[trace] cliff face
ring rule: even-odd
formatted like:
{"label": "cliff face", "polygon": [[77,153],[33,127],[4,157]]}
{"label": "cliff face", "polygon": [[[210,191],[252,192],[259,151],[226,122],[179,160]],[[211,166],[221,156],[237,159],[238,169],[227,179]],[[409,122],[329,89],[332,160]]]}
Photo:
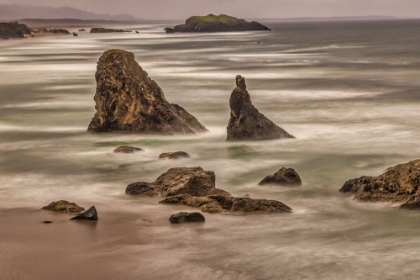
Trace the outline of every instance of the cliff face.
{"label": "cliff face", "polygon": [[294,138],[294,137],[268,119],[255,108],[251,101],[250,96],[246,88],[245,78],[238,75],[236,78],[236,83],[237,87],[233,90],[229,101],[231,110],[231,115],[227,129],[227,141],[240,141],[265,140],[283,138]]}
{"label": "cliff face", "polygon": [[0,22],[0,38],[6,39],[13,38],[24,38],[26,34],[31,36],[31,30],[24,24],[20,24],[17,22]]}
{"label": "cliff face", "polygon": [[187,19],[185,24],[179,25],[174,27],[174,32],[218,32],[241,31],[269,31],[269,28],[259,23],[254,21],[250,22],[240,19],[226,15],[222,15],[216,16],[211,14],[207,16],[194,16]]}
{"label": "cliff face", "polygon": [[125,132],[174,135],[175,134],[185,134],[203,132],[207,131],[205,127],[198,122],[197,119],[180,106],[176,104],[171,104],[167,101],[163,92],[156,82],[148,77],[148,73],[143,70],[135,60],[133,53],[128,52],[121,50],[107,50],[101,57],[98,62],[96,75],[97,87],[96,93],[94,99],[96,103],[95,107],[97,111],[88,127],[88,131],[107,132]]}

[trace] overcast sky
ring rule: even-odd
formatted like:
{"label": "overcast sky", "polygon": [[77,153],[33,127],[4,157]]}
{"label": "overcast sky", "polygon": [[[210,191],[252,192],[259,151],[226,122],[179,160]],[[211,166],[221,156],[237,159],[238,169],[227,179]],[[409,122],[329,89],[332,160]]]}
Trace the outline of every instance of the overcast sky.
{"label": "overcast sky", "polygon": [[404,17],[420,17],[420,0],[70,0],[0,0],[0,3],[7,4],[25,4],[47,6],[69,6],[96,13],[102,13],[115,14],[128,13],[141,18],[150,19],[184,19],[192,15],[203,15],[211,13],[215,14],[224,13],[243,18],[270,18],[303,17],[348,16],[381,15],[388,15]]}

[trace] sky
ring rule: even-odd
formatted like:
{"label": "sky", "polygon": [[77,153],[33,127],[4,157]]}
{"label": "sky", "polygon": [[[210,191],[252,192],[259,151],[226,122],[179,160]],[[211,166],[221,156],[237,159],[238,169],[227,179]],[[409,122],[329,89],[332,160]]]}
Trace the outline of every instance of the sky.
{"label": "sky", "polygon": [[130,14],[140,18],[149,19],[185,19],[192,15],[205,15],[210,13],[217,14],[223,13],[242,18],[276,18],[309,17],[352,16],[380,15],[385,16],[410,17],[420,17],[420,0],[70,0],[0,0],[0,4],[20,4],[59,7],[60,6],[69,6],[91,12],[105,14]]}

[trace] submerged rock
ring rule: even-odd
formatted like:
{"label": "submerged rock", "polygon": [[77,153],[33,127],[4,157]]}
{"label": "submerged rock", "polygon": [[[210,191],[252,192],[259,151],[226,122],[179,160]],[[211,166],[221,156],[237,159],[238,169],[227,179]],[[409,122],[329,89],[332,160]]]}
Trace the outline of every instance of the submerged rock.
{"label": "submerged rock", "polygon": [[79,214],[76,216],[70,219],[71,220],[98,220],[98,215],[95,206],[93,206],[86,211],[86,212]]}
{"label": "submerged rock", "polygon": [[160,196],[172,196],[180,194],[189,194],[195,196],[215,195],[218,194],[230,195],[228,192],[215,188],[215,174],[211,171],[206,171],[199,167],[182,167],[178,168],[171,168],[165,173],[158,177],[154,183],[139,182],[128,185],[126,189],[126,194],[133,195]]}
{"label": "submerged rock", "polygon": [[355,199],[368,202],[384,202],[401,203],[400,207],[410,209],[420,208],[420,160],[415,160],[404,164],[400,164],[393,167],[388,168],[385,173],[377,177],[365,176],[347,181],[340,190],[340,192],[347,193],[353,193]]}
{"label": "submerged rock", "polygon": [[114,148],[114,153],[134,153],[140,151],[144,151],[141,148],[128,146],[121,146],[119,147],[115,149]]}
{"label": "submerged rock", "polygon": [[64,200],[60,200],[60,201],[53,202],[49,204],[49,205],[42,208],[42,209],[47,210],[59,212],[70,213],[78,213],[86,210],[84,208],[79,206],[75,203],[69,202]]}
{"label": "submerged rock", "polygon": [[301,186],[302,182],[300,177],[296,171],[292,168],[288,168],[282,167],[281,169],[274,174],[266,177],[258,184],[261,185],[270,185],[289,186]]}
{"label": "submerged rock", "polygon": [[200,213],[196,212],[190,213],[184,212],[180,212],[180,213],[172,215],[169,219],[171,223],[182,223],[201,222],[205,222],[205,220],[204,216]]}
{"label": "submerged rock", "polygon": [[159,159],[175,159],[184,158],[188,158],[190,157],[188,153],[181,151],[177,151],[179,152],[174,152],[164,153],[160,154]]}
{"label": "submerged rock", "polygon": [[250,96],[246,88],[245,78],[244,78],[239,75],[236,78],[236,84],[237,86],[233,91],[229,100],[231,111],[229,123],[227,129],[227,141],[239,141],[264,140],[284,138],[294,138],[294,137],[268,119],[255,108],[251,101]]}
{"label": "submerged rock", "polygon": [[97,111],[88,127],[88,131],[105,132],[127,132],[151,134],[163,134],[167,135],[196,133],[208,131],[205,127],[198,122],[196,118],[191,115],[184,109],[176,104],[171,104],[167,101],[163,92],[156,82],[148,77],[148,73],[143,70],[135,60],[133,53],[120,50],[109,50],[104,53],[99,60],[96,73],[97,89],[94,99],[96,103],[95,107]]}
{"label": "submerged rock", "polygon": [[119,33],[128,32],[128,30],[117,29],[103,28],[91,28],[90,33]]}

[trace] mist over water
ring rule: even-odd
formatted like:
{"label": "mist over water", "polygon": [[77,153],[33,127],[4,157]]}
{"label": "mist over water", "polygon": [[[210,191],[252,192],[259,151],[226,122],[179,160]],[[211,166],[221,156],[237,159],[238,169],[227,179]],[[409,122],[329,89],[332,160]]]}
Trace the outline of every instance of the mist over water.
{"label": "mist over water", "polygon": [[[395,205],[359,203],[337,192],[346,180],[364,175],[380,175],[387,167],[419,158],[420,48],[420,21],[390,21],[385,22],[321,23],[294,23],[270,24],[272,32],[192,34],[164,34],[161,25],[130,26],[140,34],[92,34],[79,32],[79,37],[44,37],[0,42],[0,279],[51,279],[59,276],[64,279],[412,279],[418,279],[420,212],[398,210]],[[188,136],[147,136],[132,134],[98,134],[85,132],[94,113],[95,73],[97,60],[104,50],[118,48],[133,52],[138,62],[162,88],[169,102],[180,104],[209,129],[210,133]],[[206,223],[202,225],[169,225],[168,217],[176,212],[198,210],[193,208],[158,204],[159,198],[128,197],[124,193],[127,184],[138,181],[152,182],[170,167],[199,166],[216,173],[216,186],[238,196],[248,194],[253,198],[266,198],[282,201],[293,209],[293,215],[235,215],[205,214]],[[238,74],[244,76],[254,105],[266,116],[297,139],[257,142],[226,143],[226,128],[229,118],[229,98]],[[96,205],[101,219],[95,225],[68,221],[69,216],[38,210],[43,206],[60,199],[72,201],[86,208]],[[295,168],[304,181],[300,188],[260,187],[257,182],[284,166]],[[159,153],[178,151],[187,151],[192,158],[173,161],[158,160]],[[113,149],[121,144],[142,147],[146,152],[127,155],[114,154]],[[42,220],[54,220],[52,225],[41,224]]]}

